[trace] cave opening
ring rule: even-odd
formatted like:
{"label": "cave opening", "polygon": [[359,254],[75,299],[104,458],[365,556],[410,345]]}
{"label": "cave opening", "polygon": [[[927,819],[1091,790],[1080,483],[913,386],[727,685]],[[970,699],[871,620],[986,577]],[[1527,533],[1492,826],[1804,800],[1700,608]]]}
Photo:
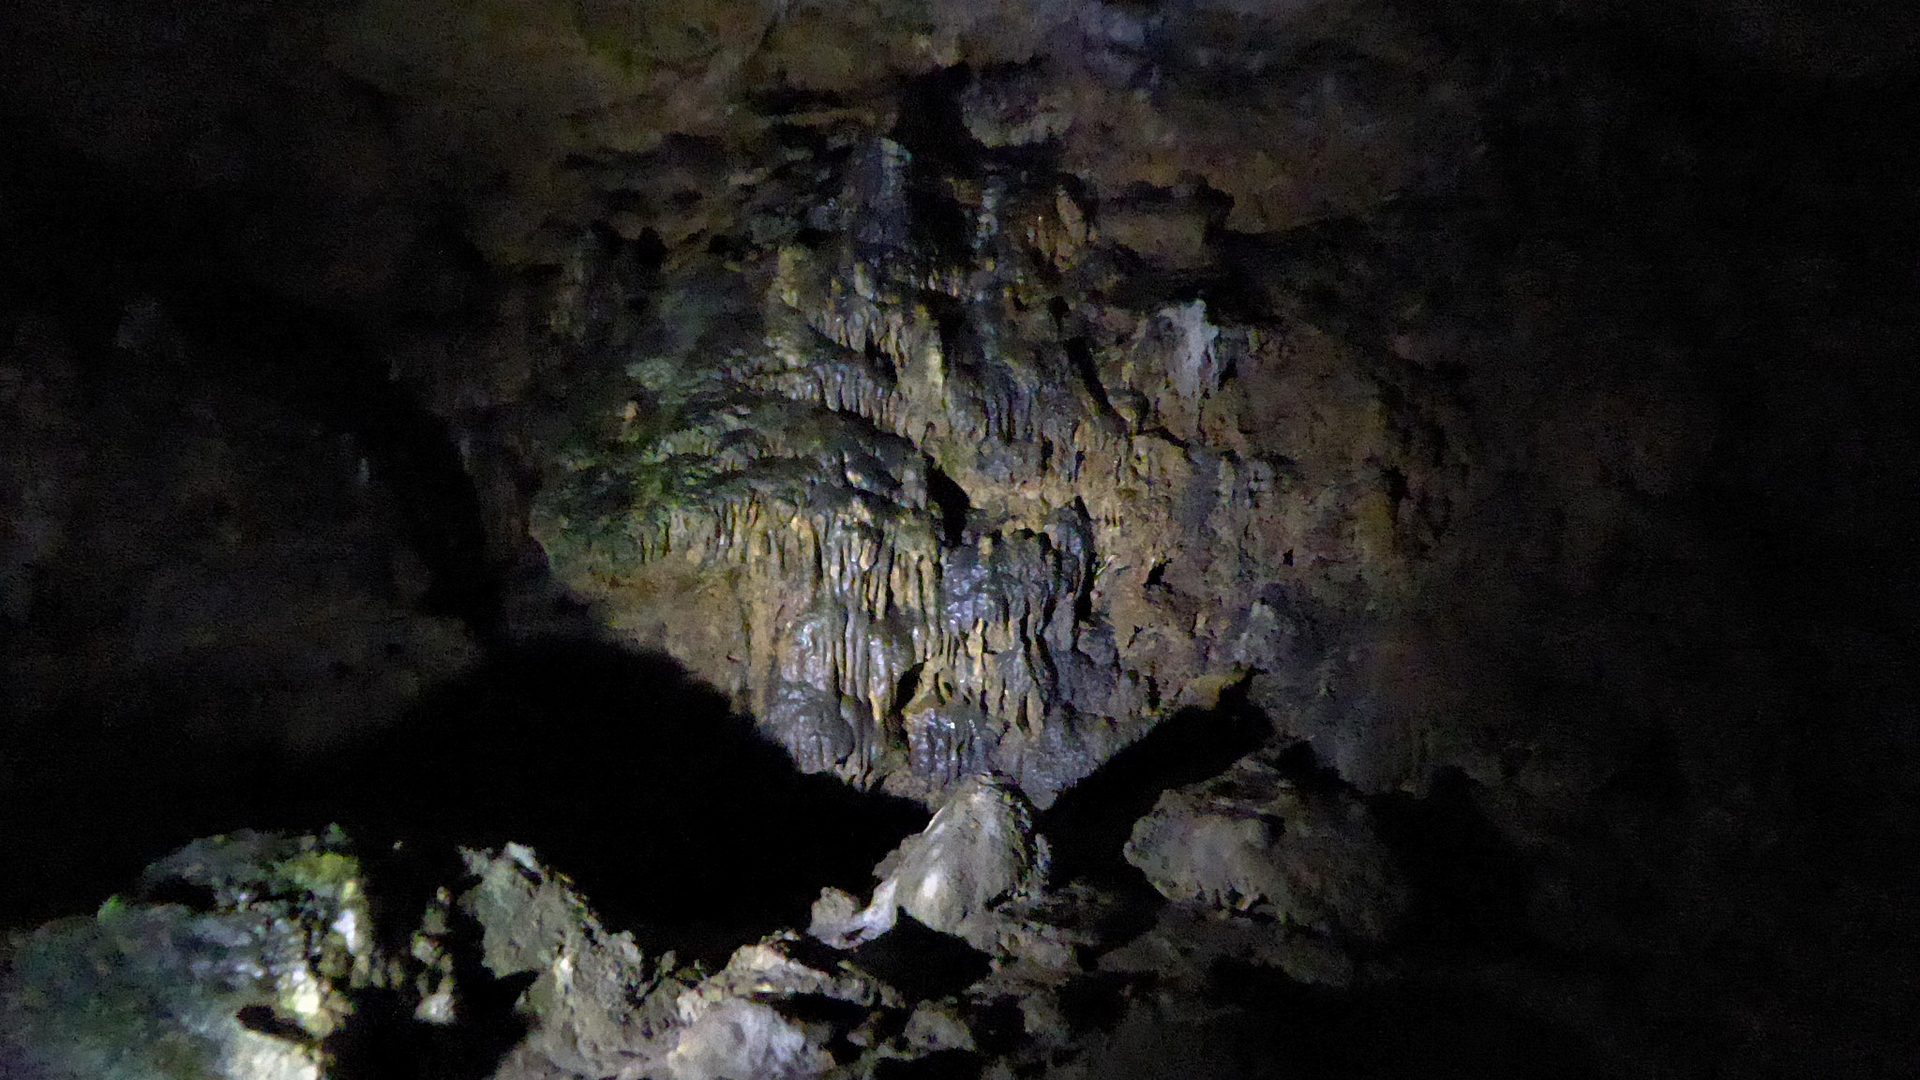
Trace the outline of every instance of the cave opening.
{"label": "cave opening", "polygon": [[965,538],[972,509],[966,491],[929,458],[924,464],[927,479],[928,497],[937,512],[941,541],[949,547],[958,547]]}

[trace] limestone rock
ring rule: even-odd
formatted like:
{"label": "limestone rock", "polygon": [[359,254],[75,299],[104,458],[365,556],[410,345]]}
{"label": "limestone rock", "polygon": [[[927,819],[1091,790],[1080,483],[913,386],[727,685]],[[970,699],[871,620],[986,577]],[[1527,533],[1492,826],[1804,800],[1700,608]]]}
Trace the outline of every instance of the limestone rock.
{"label": "limestone rock", "polygon": [[901,1036],[908,1046],[917,1051],[931,1053],[954,1049],[975,1050],[975,1039],[960,1010],[948,1002],[923,1002],[911,1015]]}
{"label": "limestone rock", "polygon": [[961,784],[920,834],[909,838],[875,868],[879,882],[866,909],[853,913],[852,897],[829,889],[815,905],[812,936],[841,948],[874,938],[892,929],[901,911],[934,930],[957,936],[986,951],[1002,951],[1009,934],[996,913],[1005,902],[1037,893],[1044,886],[1051,859],[1046,839],[1035,831],[1031,807],[1017,789],[998,777],[976,776]]}
{"label": "limestone rock", "polygon": [[[238,833],[195,842],[150,868],[141,883],[150,900],[111,898],[93,916],[58,920],[13,941],[0,988],[0,1074],[12,1080],[319,1080],[328,1073],[320,1043],[352,1018],[347,992],[369,982],[373,947],[360,868],[341,838]],[[195,907],[173,901],[191,895]]]}
{"label": "limestone rock", "polygon": [[[730,694],[804,767],[937,804],[951,785],[978,771],[1008,774],[1041,807],[1176,708],[1212,703],[1248,671],[1292,670],[1300,660],[1228,594],[1280,607],[1393,607],[1415,587],[1402,559],[1449,497],[1451,459],[1417,438],[1431,401],[1389,386],[1361,345],[1272,312],[1256,315],[1175,282],[1231,279],[1224,229],[1248,237],[1377,207],[1453,167],[1476,101],[1455,89],[1422,30],[1362,2],[1338,16],[1314,6],[1146,14],[1112,6],[1015,4],[919,12],[904,35],[877,8],[854,15],[741,13],[714,42],[759,38],[763,56],[735,69],[717,52],[683,60],[714,78],[655,103],[657,53],[628,51],[634,107],[682,135],[607,175],[626,236],[653,235],[677,253],[644,285],[592,241],[551,258],[559,284],[531,303],[575,356],[545,394],[568,402],[561,434],[536,450],[551,474],[531,522],[565,585],[593,603],[622,639],[666,651]],[[777,71],[783,91],[829,94],[835,103],[757,117],[715,103]],[[871,56],[924,77],[910,93],[871,82]],[[381,62],[364,74],[405,99],[419,73]],[[525,28],[508,19],[480,47],[521,56]],[[594,97],[597,68],[557,74],[549,89]],[[607,138],[588,114],[565,109],[571,142]],[[467,61],[435,56],[420,65],[466,85]],[[721,197],[715,162],[759,154],[769,160],[729,174]],[[553,59],[596,48],[556,25]],[[1146,91],[1191,76],[1209,93]],[[1418,476],[1423,500],[1394,494],[1404,476]],[[1250,24],[1283,45],[1249,45]]]}
{"label": "limestone rock", "polygon": [[[344,836],[335,831],[319,837],[243,832],[196,841],[148,867],[131,896],[107,900],[93,917],[59,920],[12,940],[0,984],[0,1076],[15,1080],[313,1080],[399,1069],[515,1080],[639,1075],[635,1064],[655,1062],[675,1024],[674,997],[683,985],[644,960],[628,935],[607,933],[567,881],[517,844],[496,853],[467,852],[468,888],[455,902],[449,882],[434,889],[426,911],[408,910],[405,890],[382,892]],[[425,867],[380,864],[399,878]],[[407,955],[382,945],[407,940]]]}
{"label": "limestone rock", "polygon": [[1203,983],[1223,960],[1279,972],[1294,983],[1341,989],[1354,984],[1357,968],[1354,957],[1338,942],[1319,934],[1236,916],[1207,904],[1170,904],[1159,913],[1152,928],[1099,957],[1099,968],[1104,971],[1170,982]]}
{"label": "limestone rock", "polygon": [[753,1001],[729,1000],[704,1011],[689,1023],[665,1061],[672,1080],[742,1080],[750,1077],[771,1080],[810,1080],[825,1073],[833,1064],[831,1056],[798,1027],[768,1005]]}
{"label": "limestone rock", "polygon": [[529,1029],[496,1074],[502,1080],[553,1075],[617,1075],[652,1048],[652,1040],[668,1028],[671,991],[678,988],[644,958],[629,934],[607,932],[566,878],[541,864],[527,847],[510,843],[498,852],[465,852],[468,871],[478,880],[459,900],[482,928],[482,962],[495,977],[534,976],[517,1005]]}
{"label": "limestone rock", "polygon": [[827,962],[825,957],[806,957],[808,943],[795,932],[781,931],[735,951],[723,969],[678,996],[676,1008],[682,1022],[695,1018],[711,1007],[730,998],[814,996],[871,1007],[898,1007],[899,995],[888,985],[860,972],[844,968],[832,973],[816,965]]}
{"label": "limestone rock", "polygon": [[804,1080],[821,1075],[835,1064],[824,1043],[846,1031],[799,1019],[792,1011],[810,1001],[838,1002],[867,1009],[900,1007],[898,995],[884,984],[848,969],[835,974],[815,968],[801,958],[803,940],[788,931],[737,950],[723,969],[680,994],[676,1004],[677,1028],[662,1062],[670,1080],[726,1080],[767,1077],[776,1080]]}
{"label": "limestone rock", "polygon": [[1123,854],[1162,895],[1181,900],[1197,900],[1240,911],[1261,908],[1288,922],[1328,934],[1376,940],[1388,938],[1407,909],[1407,886],[1392,856],[1377,835],[1365,804],[1343,790],[1321,790],[1295,784],[1270,763],[1256,757],[1243,760],[1221,777],[1164,793],[1152,811],[1135,825]]}
{"label": "limestone rock", "polygon": [[[833,241],[762,251],[751,279],[692,269],[664,286],[650,311],[674,331],[634,329],[618,350],[626,376],[604,391],[629,404],[579,420],[532,520],[563,581],[598,604],[621,637],[667,651],[734,696],[805,767],[936,803],[950,785],[977,771],[1005,773],[1042,806],[1176,707],[1210,704],[1244,672],[1295,666],[1279,612],[1347,598],[1356,573],[1384,596],[1411,584],[1395,576],[1399,533],[1380,468],[1405,456],[1380,388],[1358,372],[1359,357],[1321,333],[1238,323],[1202,301],[1084,302],[1072,298],[1130,258],[1099,242],[1082,194],[1012,166],[967,186],[911,147],[882,138],[856,154],[817,227]],[[1138,198],[1141,229],[1116,205],[1119,236],[1176,265],[1201,258],[1217,198],[1195,189],[1181,197]],[[904,192],[951,186],[953,243],[932,243],[924,208]],[[1263,608],[1219,607],[1224,595],[1252,595]]]}

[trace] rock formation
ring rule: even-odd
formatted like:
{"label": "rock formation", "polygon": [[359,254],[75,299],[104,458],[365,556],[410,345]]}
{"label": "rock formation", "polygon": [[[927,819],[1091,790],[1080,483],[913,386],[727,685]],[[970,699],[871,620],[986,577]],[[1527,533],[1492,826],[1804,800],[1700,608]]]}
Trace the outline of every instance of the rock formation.
{"label": "rock formation", "polygon": [[[157,1080],[164,1077],[270,1078],[274,1080],[319,1080],[325,1058],[319,1048],[354,1012],[347,994],[374,979],[374,944],[359,864],[337,838],[288,838],[252,834],[197,842],[151,867],[140,883],[150,902],[111,898],[94,915],[50,923],[12,945],[0,996],[0,1072],[36,1080]],[[196,894],[206,906],[197,909],[174,898]]]}
{"label": "rock formation", "polygon": [[1127,861],[1142,871],[1155,889],[1172,899],[1201,901],[1241,910],[1263,908],[1277,918],[1321,932],[1385,941],[1405,914],[1407,886],[1393,856],[1376,834],[1365,804],[1343,792],[1303,790],[1265,762],[1249,758],[1214,780],[1163,794],[1152,812],[1136,823],[1124,851]]}
{"label": "rock formation", "polygon": [[1004,935],[996,907],[1038,895],[1047,880],[1050,856],[1047,839],[1034,831],[1031,808],[1017,789],[994,777],[971,777],[956,787],[922,833],[909,838],[874,869],[878,883],[866,908],[855,913],[853,897],[830,888],[814,906],[811,936],[842,949],[891,931],[902,912],[931,929],[963,938],[985,951],[998,951]]}
{"label": "rock formation", "polygon": [[[855,116],[829,122],[823,152],[773,176],[742,178],[746,234],[721,259],[669,256],[650,311],[664,328],[609,339],[593,325],[597,291],[581,288],[562,322],[625,378],[585,399],[614,403],[610,417],[583,417],[590,444],[567,446],[534,521],[563,581],[599,602],[616,628],[728,688],[804,765],[928,798],[975,770],[1003,771],[1043,804],[1173,708],[1199,704],[1256,670],[1296,679],[1327,658],[1299,641],[1320,606],[1402,606],[1416,583],[1406,561],[1460,494],[1434,402],[1396,394],[1389,380],[1410,378],[1302,319],[1226,313],[1191,295],[1229,267],[1222,228],[1258,233],[1325,212],[1273,187],[1245,193],[1245,147],[1166,116],[1101,152],[1151,143],[1165,163],[1082,161],[1096,125],[1113,122],[1101,82],[1121,77],[1051,58],[1011,73],[933,73],[918,81],[879,129]],[[1308,149],[1276,137],[1274,153],[1354,154],[1394,176],[1429,155],[1399,127],[1367,130],[1381,146]],[[1099,99],[1034,130],[1011,123],[1004,111],[1081,91]],[[1406,753],[1379,768],[1396,782],[1440,765]],[[1388,68],[1374,74],[1386,96],[1415,74]],[[1337,65],[1314,93],[1346,94]],[[1276,175],[1308,166],[1283,159],[1265,164]]]}

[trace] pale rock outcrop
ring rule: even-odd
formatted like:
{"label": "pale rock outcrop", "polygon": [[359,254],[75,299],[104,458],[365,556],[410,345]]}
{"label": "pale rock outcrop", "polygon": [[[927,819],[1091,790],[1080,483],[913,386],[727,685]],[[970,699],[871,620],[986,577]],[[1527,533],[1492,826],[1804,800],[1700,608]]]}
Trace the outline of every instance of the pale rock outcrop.
{"label": "pale rock outcrop", "polygon": [[750,1077],[771,1080],[814,1080],[834,1065],[831,1056],[802,1030],[769,1005],[754,1001],[733,999],[709,1007],[690,1019],[666,1059],[666,1074],[674,1080],[743,1080]]}
{"label": "pale rock outcrop", "polygon": [[676,1004],[677,1028],[662,1062],[669,1080],[732,1080],[736,1078],[770,1078],[774,1080],[808,1080],[834,1067],[835,1059],[823,1046],[835,1029],[797,1018],[789,1007],[811,999],[831,1001],[868,1010],[896,1010],[903,1006],[898,994],[887,985],[843,966],[837,974],[818,969],[799,957],[803,941],[793,932],[781,932],[736,951],[723,969],[680,994]]}
{"label": "pale rock outcrop", "polygon": [[[0,979],[0,1074],[12,1080],[144,1080],[188,1076],[219,1080],[321,1080],[328,1072],[320,1042],[354,1019],[350,994],[379,976],[362,869],[339,835],[294,837],[244,832],[196,841],[147,869],[135,898],[110,897],[94,915],[57,920],[12,940]],[[173,897],[190,896],[205,902],[191,907]]]}
{"label": "pale rock outcrop", "polygon": [[1031,807],[1017,789],[1000,778],[979,776],[959,784],[922,832],[909,838],[875,868],[878,883],[866,908],[855,912],[855,899],[837,890],[826,890],[814,907],[811,935],[841,949],[875,938],[893,929],[901,911],[934,930],[960,937],[986,952],[1005,952],[1015,929],[998,909],[1010,901],[1035,896],[1044,885],[1050,864],[1048,841],[1034,830]]}
{"label": "pale rock outcrop", "polygon": [[477,880],[458,901],[482,926],[481,961],[495,977],[533,976],[516,1009],[529,1021],[529,1029],[494,1074],[501,1080],[545,1078],[552,1075],[631,1076],[635,1061],[649,1059],[657,1037],[670,1028],[669,1000],[675,985],[640,953],[630,934],[606,931],[567,878],[542,864],[526,846],[510,843],[497,852],[463,852],[468,873]]}

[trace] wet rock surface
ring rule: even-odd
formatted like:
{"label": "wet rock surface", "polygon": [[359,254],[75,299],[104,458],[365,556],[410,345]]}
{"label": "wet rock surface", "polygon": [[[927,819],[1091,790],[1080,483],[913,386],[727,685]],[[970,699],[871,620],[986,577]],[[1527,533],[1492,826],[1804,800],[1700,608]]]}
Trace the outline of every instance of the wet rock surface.
{"label": "wet rock surface", "polygon": [[1000,777],[972,777],[956,787],[922,832],[910,838],[877,865],[873,875],[879,881],[865,910],[853,911],[855,900],[838,890],[828,890],[814,906],[810,935],[828,944],[843,948],[886,934],[903,914],[933,930],[954,935],[986,951],[993,951],[1006,930],[995,907],[1036,896],[1047,880],[1051,856],[1047,839],[1034,830],[1033,810],[1018,789]]}
{"label": "wet rock surface", "polygon": [[147,900],[108,899],[94,916],[56,921],[10,943],[0,994],[0,1065],[7,1075],[58,1080],[92,1077],[132,1080],[166,1077],[252,1077],[309,1080],[323,1075],[321,1046],[354,1012],[347,994],[372,978],[373,947],[366,897],[357,862],[339,839],[287,838],[255,834],[199,841],[148,869],[140,884]]}

